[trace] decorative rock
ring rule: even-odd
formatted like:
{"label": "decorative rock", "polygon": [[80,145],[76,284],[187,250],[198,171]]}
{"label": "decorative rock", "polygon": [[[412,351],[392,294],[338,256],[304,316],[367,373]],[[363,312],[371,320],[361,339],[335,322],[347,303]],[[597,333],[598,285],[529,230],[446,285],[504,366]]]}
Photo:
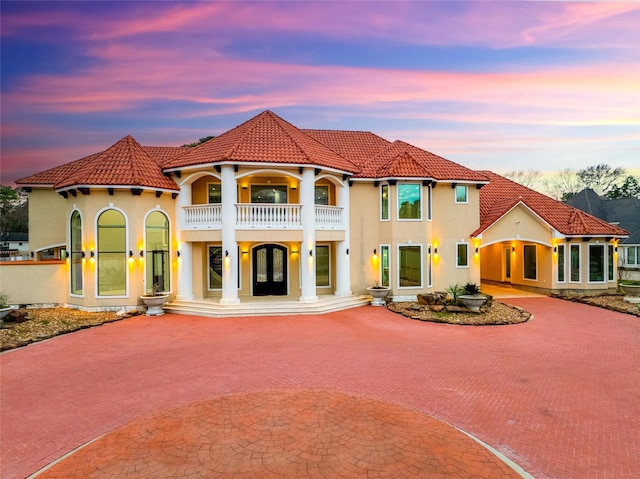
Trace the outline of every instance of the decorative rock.
{"label": "decorative rock", "polygon": [[456,306],[450,305],[452,306],[446,306],[445,309],[446,311],[454,313],[468,313],[469,311],[468,309],[464,307]]}
{"label": "decorative rock", "polygon": [[22,323],[26,321],[32,319],[28,317],[28,311],[23,308],[14,310],[9,313],[5,319],[5,321],[9,322]]}
{"label": "decorative rock", "polygon": [[435,312],[442,312],[445,307],[442,305],[432,305],[434,306],[430,306],[430,310],[434,311]]}

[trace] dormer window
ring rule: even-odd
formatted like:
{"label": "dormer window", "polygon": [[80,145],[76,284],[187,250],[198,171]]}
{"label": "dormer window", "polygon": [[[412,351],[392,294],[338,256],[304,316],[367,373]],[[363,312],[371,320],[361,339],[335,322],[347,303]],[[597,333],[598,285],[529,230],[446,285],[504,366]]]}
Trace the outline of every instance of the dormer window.
{"label": "dormer window", "polygon": [[455,203],[460,204],[464,204],[468,203],[468,186],[466,185],[456,185],[455,188]]}

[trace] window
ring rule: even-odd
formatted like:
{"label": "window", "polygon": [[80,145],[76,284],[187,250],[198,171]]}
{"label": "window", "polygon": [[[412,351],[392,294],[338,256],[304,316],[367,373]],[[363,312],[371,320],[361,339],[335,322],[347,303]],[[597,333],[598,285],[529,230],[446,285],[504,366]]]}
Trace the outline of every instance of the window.
{"label": "window", "polygon": [[381,278],[380,285],[386,287],[390,287],[390,249],[388,245],[381,245],[380,249],[381,253],[381,268],[380,275],[381,273]]}
{"label": "window", "polygon": [[209,246],[209,282],[208,289],[211,290],[222,289],[222,279],[223,255],[221,246]]}
{"label": "window", "polygon": [[431,287],[432,285],[432,275],[433,277],[432,270],[432,245],[428,245],[428,249],[427,268],[427,287]]}
{"label": "window", "polygon": [[287,203],[287,185],[251,185],[251,203],[268,203],[283,204]]}
{"label": "window", "polygon": [[70,273],[71,284],[70,291],[72,295],[83,295],[83,273],[82,250],[82,221],[80,213],[77,210],[72,213],[70,221]]}
{"label": "window", "polygon": [[389,220],[389,185],[381,185],[380,207],[381,215],[381,220]]}
{"label": "window", "polygon": [[604,245],[596,244],[589,244],[589,282],[605,282],[605,249]]}
{"label": "window", "polygon": [[408,220],[417,219],[421,219],[421,186],[418,184],[400,184],[397,186],[398,198],[398,218]]}
{"label": "window", "polygon": [[427,218],[428,220],[432,220],[432,188],[430,184],[427,188]]}
{"label": "window", "polygon": [[608,245],[607,251],[608,255],[608,281],[614,281],[614,249],[613,245]]}
{"label": "window", "polygon": [[404,246],[399,246],[398,263],[399,287],[404,288],[417,288],[422,287],[421,272],[422,271],[421,256],[421,246],[406,245]]}
{"label": "window", "polygon": [[170,277],[169,268],[169,223],[168,219],[162,212],[154,211],[147,216],[145,228],[146,240],[146,250],[145,254],[146,262],[146,292],[151,293],[155,290],[165,292],[170,290],[169,281]]}
{"label": "window", "polygon": [[457,267],[469,267],[468,254],[468,243],[456,243],[457,258],[456,263]]}
{"label": "window", "polygon": [[565,244],[557,245],[557,282],[561,283],[565,282],[565,266],[566,268],[565,261]]}
{"label": "window", "polygon": [[537,266],[536,249],[536,245],[524,245],[524,249],[523,253],[524,257],[523,264],[523,275],[524,279],[537,280]]}
{"label": "window", "polygon": [[98,218],[98,296],[117,296],[126,294],[126,222],[123,214],[116,210],[110,209],[100,214]]}
{"label": "window", "polygon": [[315,188],[315,205],[329,205],[329,185],[316,185]]}
{"label": "window", "polygon": [[208,204],[220,204],[222,199],[221,183],[208,183]]}
{"label": "window", "polygon": [[468,189],[467,185],[456,185],[455,188],[455,203],[468,203]]}
{"label": "window", "polygon": [[330,253],[328,245],[316,245],[315,257],[316,269],[316,287],[330,287]]}
{"label": "window", "polygon": [[570,247],[570,282],[581,282],[581,263],[580,258],[581,254],[580,249],[580,245],[572,244]]}
{"label": "window", "polygon": [[629,266],[633,267],[636,266],[640,266],[640,247],[636,246],[628,246],[624,248],[625,252],[625,266]]}

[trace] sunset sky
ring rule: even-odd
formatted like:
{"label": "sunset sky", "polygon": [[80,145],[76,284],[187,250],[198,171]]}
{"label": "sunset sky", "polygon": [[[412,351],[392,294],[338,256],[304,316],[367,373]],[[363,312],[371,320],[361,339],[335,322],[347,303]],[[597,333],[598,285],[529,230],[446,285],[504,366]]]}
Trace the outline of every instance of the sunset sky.
{"label": "sunset sky", "polygon": [[149,1],[73,2],[1,1],[1,168],[3,185],[16,179],[106,149],[128,133],[143,145],[175,146],[226,131],[267,108],[301,128],[369,130],[389,140],[403,140],[474,169],[490,169],[499,173],[532,168],[546,172],[605,163],[630,169],[640,167],[640,4],[603,2],[443,1],[419,2],[153,2]]}

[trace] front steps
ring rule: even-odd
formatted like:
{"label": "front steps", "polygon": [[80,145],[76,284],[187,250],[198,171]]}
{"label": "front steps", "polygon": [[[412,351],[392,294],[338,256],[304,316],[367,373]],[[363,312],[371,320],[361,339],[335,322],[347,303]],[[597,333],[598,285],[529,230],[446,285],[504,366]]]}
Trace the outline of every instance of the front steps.
{"label": "front steps", "polygon": [[310,315],[321,314],[368,305],[371,301],[371,296],[365,295],[337,296],[328,295],[319,297],[317,302],[305,303],[290,299],[271,297],[267,299],[252,298],[238,304],[230,305],[221,305],[215,300],[193,300],[189,301],[175,300],[164,305],[163,309],[168,313],[213,317],[281,316],[292,315]]}

